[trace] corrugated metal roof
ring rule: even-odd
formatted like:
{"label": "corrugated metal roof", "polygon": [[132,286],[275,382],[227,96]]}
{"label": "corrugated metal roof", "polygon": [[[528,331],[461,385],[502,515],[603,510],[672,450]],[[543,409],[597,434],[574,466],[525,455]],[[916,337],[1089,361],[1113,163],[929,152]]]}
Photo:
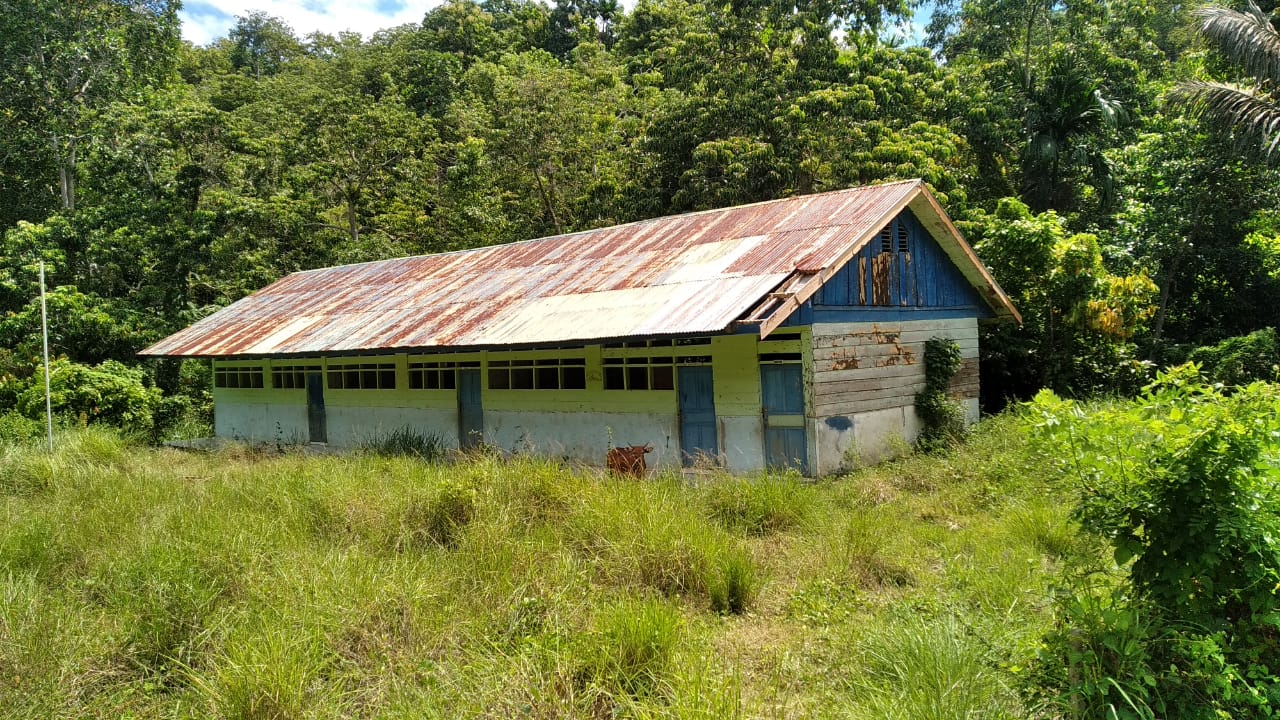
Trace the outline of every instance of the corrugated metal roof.
{"label": "corrugated metal roof", "polygon": [[142,351],[155,356],[216,356],[343,353],[419,348],[531,345],[653,335],[701,334],[725,331],[789,278],[823,272],[867,239],[917,195],[928,192],[919,180],[911,180],[656,219],[584,232],[458,252],[349,265],[294,273]]}

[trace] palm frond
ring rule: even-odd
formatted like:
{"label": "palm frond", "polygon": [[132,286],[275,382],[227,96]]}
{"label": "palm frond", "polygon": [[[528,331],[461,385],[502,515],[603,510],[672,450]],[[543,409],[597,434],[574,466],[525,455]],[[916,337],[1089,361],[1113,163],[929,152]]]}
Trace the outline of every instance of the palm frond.
{"label": "palm frond", "polygon": [[1222,83],[1200,81],[1184,81],[1170,91],[1167,100],[1170,105],[1178,107],[1231,131],[1242,144],[1256,147],[1269,157],[1280,144],[1280,106],[1248,89]]}
{"label": "palm frond", "polygon": [[1250,0],[1248,12],[1240,12],[1219,6],[1209,5],[1195,11],[1200,21],[1200,33],[1209,39],[1235,64],[1255,78],[1280,84],[1280,35],[1273,26],[1269,16]]}

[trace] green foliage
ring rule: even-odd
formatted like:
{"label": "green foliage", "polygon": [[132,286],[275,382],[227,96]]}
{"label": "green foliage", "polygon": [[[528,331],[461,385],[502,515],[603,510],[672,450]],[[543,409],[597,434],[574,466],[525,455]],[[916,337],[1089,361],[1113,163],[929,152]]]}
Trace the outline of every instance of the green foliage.
{"label": "green foliage", "polygon": [[1011,397],[1028,397],[1043,386],[1071,395],[1136,388],[1145,377],[1146,368],[1134,358],[1133,338],[1141,333],[1154,310],[1151,304],[1157,289],[1142,271],[1123,277],[1111,274],[1105,267],[1096,235],[1070,234],[1062,217],[1052,211],[1034,215],[1026,205],[1014,199],[1004,199],[994,214],[979,213],[965,227],[977,250],[1002,283],[1024,318],[1021,327],[1008,324],[987,329],[981,336],[984,392],[997,388]]}
{"label": "green foliage", "polygon": [[1233,386],[1245,385],[1255,381],[1275,381],[1280,373],[1280,343],[1274,328],[1265,328],[1241,337],[1229,338],[1216,345],[1198,348],[1191,353],[1187,360],[1198,365],[1203,375],[1212,382]]}
{"label": "green foliage", "polygon": [[963,439],[966,431],[965,410],[959,402],[951,400],[948,396],[951,381],[963,365],[959,345],[946,338],[933,337],[926,341],[924,350],[925,386],[915,397],[914,407],[921,424],[917,445],[924,450],[938,449]]}
{"label": "green foliage", "polygon": [[0,413],[0,446],[19,443],[39,437],[42,433],[43,429],[39,421],[26,417],[14,411]]}
{"label": "green foliage", "polygon": [[[1273,672],[1280,664],[1275,642],[1279,606],[1275,589],[1280,583],[1280,518],[1275,500],[1280,483],[1275,457],[1280,448],[1280,394],[1276,386],[1254,383],[1227,394],[1217,386],[1203,386],[1193,365],[1163,373],[1137,400],[1089,411],[1046,392],[1039,395],[1030,410],[1039,418],[1045,451],[1067,453],[1060,461],[1062,474],[1077,485],[1076,514],[1085,529],[1105,537],[1112,544],[1117,565],[1125,569],[1132,592],[1100,607],[1078,600],[1066,607],[1067,618],[1081,623],[1089,642],[1125,655],[1113,661],[1075,649],[1070,634],[1057,636],[1048,665],[1065,659],[1088,669],[1146,667],[1137,677],[1110,674],[1082,690],[1095,706],[1137,681],[1148,687],[1134,703],[1151,701],[1154,715],[1197,717],[1198,708],[1217,707],[1234,716],[1254,715],[1280,684]],[[1061,693],[1076,692],[1077,681],[1050,683]],[[1204,697],[1197,709],[1181,705],[1172,698]],[[1155,649],[1141,648],[1149,636],[1162,638]],[[1145,617],[1144,623],[1134,623],[1135,612]]]}
{"label": "green foliage", "polygon": [[[112,360],[90,367],[62,359],[51,362],[50,372],[50,400],[54,413],[72,422],[83,424],[105,423],[119,428],[128,433],[149,437],[154,427],[153,414],[161,400],[160,391],[146,384],[145,373]],[[41,418],[45,410],[44,384],[42,375],[18,396],[17,409],[30,418]]]}

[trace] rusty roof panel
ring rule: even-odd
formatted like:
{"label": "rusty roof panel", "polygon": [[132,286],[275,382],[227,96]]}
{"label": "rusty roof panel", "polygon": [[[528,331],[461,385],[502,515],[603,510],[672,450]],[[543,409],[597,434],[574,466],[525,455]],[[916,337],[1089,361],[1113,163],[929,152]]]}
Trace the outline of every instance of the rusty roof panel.
{"label": "rusty roof panel", "polygon": [[925,189],[920,181],[912,180],[649,220],[613,227],[472,250],[296,272],[142,351],[144,355],[207,356],[343,353],[437,347],[483,347],[573,342],[619,337],[721,332],[799,270],[808,275],[830,267]]}

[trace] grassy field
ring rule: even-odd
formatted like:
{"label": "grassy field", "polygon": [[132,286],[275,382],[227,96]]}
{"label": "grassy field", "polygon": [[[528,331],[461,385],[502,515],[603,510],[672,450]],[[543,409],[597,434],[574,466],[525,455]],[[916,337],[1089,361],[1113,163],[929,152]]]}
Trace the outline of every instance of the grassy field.
{"label": "grassy field", "polygon": [[648,717],[699,718],[1025,718],[1016,686],[1049,621],[1049,587],[1063,558],[1085,552],[1039,460],[1023,450],[1017,419],[1005,417],[986,422],[968,445],[946,456],[917,457],[816,484],[788,476],[620,479],[535,458],[472,457],[441,465],[373,455],[337,457],[258,454],[242,449],[204,455],[130,447],[111,434],[87,430],[65,435],[52,457],[36,446],[0,446],[0,716],[7,718]]}

